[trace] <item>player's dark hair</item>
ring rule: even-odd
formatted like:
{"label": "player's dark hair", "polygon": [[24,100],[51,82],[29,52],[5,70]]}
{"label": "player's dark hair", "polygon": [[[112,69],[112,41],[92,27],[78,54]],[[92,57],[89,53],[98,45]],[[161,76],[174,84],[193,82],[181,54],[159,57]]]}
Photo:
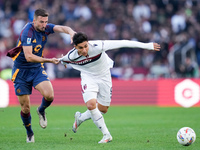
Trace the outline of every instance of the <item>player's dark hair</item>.
{"label": "player's dark hair", "polygon": [[88,41],[88,38],[86,34],[81,32],[77,32],[79,33],[75,33],[73,37],[73,42],[76,46],[77,45],[83,42]]}
{"label": "player's dark hair", "polygon": [[34,17],[37,18],[38,16],[47,17],[49,16],[48,12],[44,9],[40,8],[36,10],[35,9]]}

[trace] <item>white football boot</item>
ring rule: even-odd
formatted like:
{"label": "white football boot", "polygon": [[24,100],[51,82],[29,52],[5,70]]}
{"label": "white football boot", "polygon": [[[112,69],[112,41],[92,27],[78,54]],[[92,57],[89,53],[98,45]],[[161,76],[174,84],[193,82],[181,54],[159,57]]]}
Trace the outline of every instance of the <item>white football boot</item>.
{"label": "white football boot", "polygon": [[80,121],[79,120],[80,115],[81,117],[81,113],[77,111],[74,116],[75,120],[72,127],[73,132],[76,133],[78,129],[78,128],[82,122]]}
{"label": "white football boot", "polygon": [[37,108],[37,112],[39,117],[39,123],[42,128],[46,128],[47,126],[47,119],[45,115],[45,112],[43,116],[39,111],[39,108]]}
{"label": "white football boot", "polygon": [[35,142],[34,137],[34,135],[33,135],[28,136],[27,134],[27,137],[26,142],[29,143],[34,143]]}
{"label": "white football boot", "polygon": [[112,136],[109,134],[105,134],[102,139],[102,140],[97,143],[108,143],[112,141]]}

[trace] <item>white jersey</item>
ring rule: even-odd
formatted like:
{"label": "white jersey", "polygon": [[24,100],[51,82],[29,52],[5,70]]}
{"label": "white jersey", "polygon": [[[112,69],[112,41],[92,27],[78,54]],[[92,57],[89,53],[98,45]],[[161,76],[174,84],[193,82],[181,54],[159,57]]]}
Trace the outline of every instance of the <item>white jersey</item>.
{"label": "white jersey", "polygon": [[111,70],[109,69],[113,67],[113,62],[108,56],[105,52],[105,51],[113,49],[116,49],[124,47],[135,48],[140,48],[152,50],[154,49],[153,44],[154,43],[143,43],[134,41],[124,40],[104,40],[106,41],[100,40],[96,40],[98,41],[88,41],[89,44],[87,45],[89,46],[88,55],[87,57],[79,55],[77,49],[74,48],[71,50],[64,56],[60,59],[62,64],[69,64],[75,69],[80,71],[81,72],[81,76],[85,74],[87,75],[91,75],[97,77],[101,77],[109,72]]}

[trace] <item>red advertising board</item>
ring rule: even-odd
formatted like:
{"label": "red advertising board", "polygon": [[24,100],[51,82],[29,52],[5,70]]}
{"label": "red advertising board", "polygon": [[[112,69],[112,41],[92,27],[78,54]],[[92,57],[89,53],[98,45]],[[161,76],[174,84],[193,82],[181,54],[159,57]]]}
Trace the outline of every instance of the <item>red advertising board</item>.
{"label": "red advertising board", "polygon": [[[123,80],[113,79],[113,83],[112,100],[111,105],[146,105],[169,106],[178,106],[187,107],[196,106],[200,106],[200,101],[199,103],[200,97],[200,79],[171,79],[149,80],[136,81],[130,80],[126,80],[128,81]],[[81,92],[80,79],[73,79],[57,79],[51,81],[54,89],[54,95],[55,99],[54,100],[53,105],[84,105],[84,101],[83,101]],[[6,81],[9,87],[9,105],[20,105],[15,94],[13,84],[11,81]],[[42,96],[37,90],[33,89],[33,93],[30,97],[32,105],[39,105],[41,102]],[[1,102],[4,99],[0,99]]]}
{"label": "red advertising board", "polygon": [[157,102],[158,106],[180,106],[187,107],[196,106],[200,106],[200,80],[198,79],[169,79],[167,80],[158,80],[158,97]]}

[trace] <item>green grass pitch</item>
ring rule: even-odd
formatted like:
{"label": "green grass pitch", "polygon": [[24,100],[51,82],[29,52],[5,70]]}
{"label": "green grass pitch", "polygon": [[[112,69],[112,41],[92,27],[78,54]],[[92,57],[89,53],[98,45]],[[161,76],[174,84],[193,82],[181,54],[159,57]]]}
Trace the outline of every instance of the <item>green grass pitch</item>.
{"label": "green grass pitch", "polygon": [[[53,105],[46,110],[48,122],[48,125],[46,129],[42,129],[39,125],[39,119],[36,112],[36,106],[31,106],[32,126],[35,136],[35,143],[26,143],[26,132],[22,124],[20,116],[20,106],[14,107],[0,108],[0,150],[196,150],[200,149],[200,108],[198,107],[187,108],[175,107],[166,107],[144,106],[111,106],[108,111],[104,116],[107,126],[113,137],[113,141],[106,144],[98,144],[102,137],[101,133],[93,123],[92,120],[88,120],[81,125],[77,133],[73,133],[71,128],[74,121],[74,114],[77,110],[82,112],[86,110],[86,106],[55,106]],[[184,126],[188,126],[194,129],[197,137],[195,142],[190,146],[182,146],[177,142],[176,135],[179,129]]]}

